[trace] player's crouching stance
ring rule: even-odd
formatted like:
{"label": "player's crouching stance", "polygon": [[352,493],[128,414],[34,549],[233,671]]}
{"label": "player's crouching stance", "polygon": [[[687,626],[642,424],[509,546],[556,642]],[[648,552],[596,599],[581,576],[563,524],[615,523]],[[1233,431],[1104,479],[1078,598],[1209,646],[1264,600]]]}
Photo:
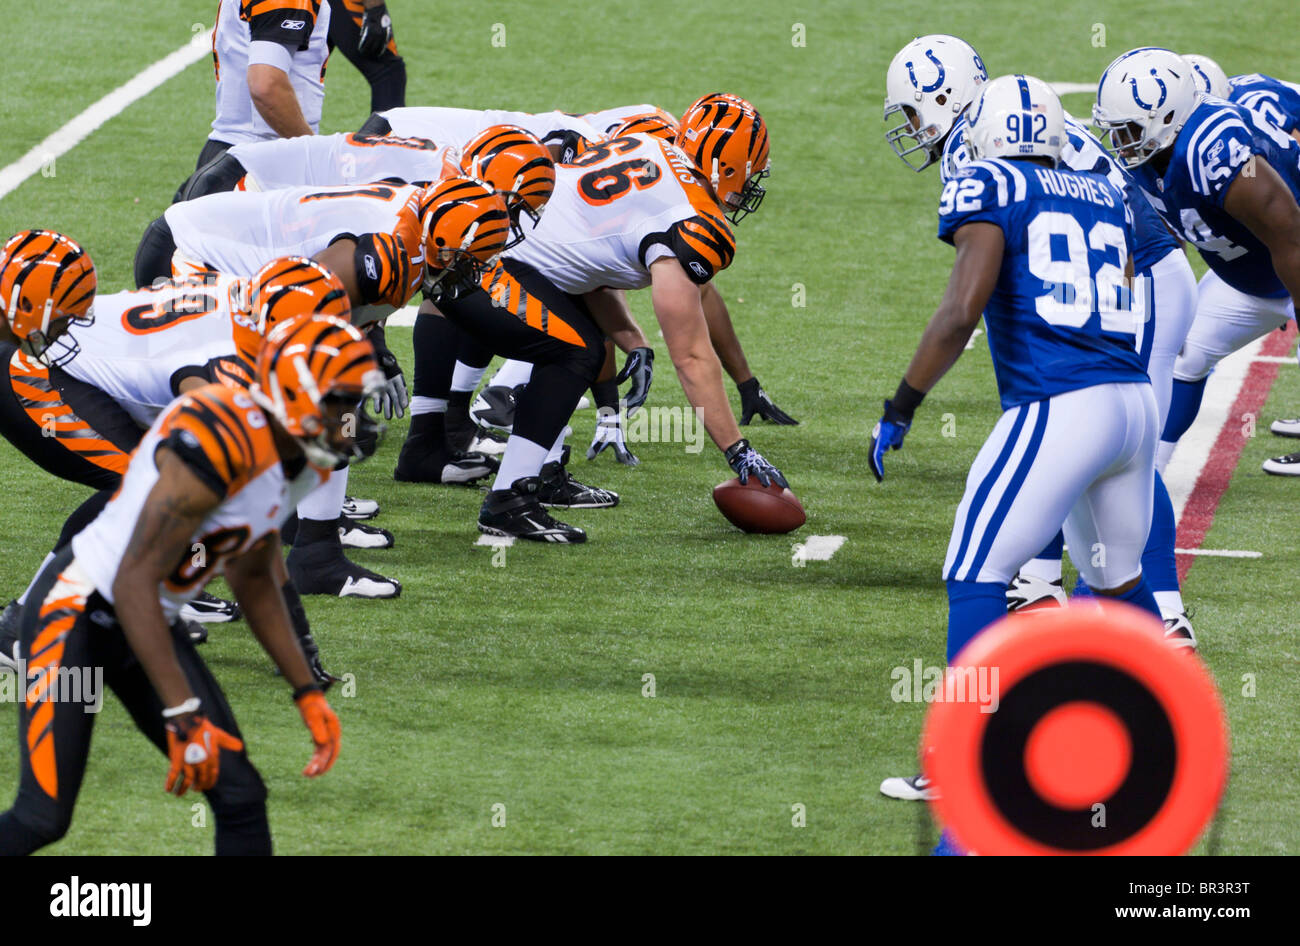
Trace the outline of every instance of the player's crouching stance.
{"label": "player's crouching stance", "polygon": [[26,701],[19,706],[21,781],[14,807],[0,816],[0,854],[26,854],[61,838],[68,829],[85,768],[95,716],[81,703],[51,701],[62,672],[98,668],[140,728],[171,759],[165,787],[179,795],[194,787],[205,793],[216,818],[217,854],[267,854],[272,850],[262,780],[246,755],[234,716],[219,686],[175,621],[179,608],[219,572],[226,576],[258,640],[289,683],[316,748],[303,774],[310,777],[326,773],[338,756],[341,729],[300,649],[272,567],[279,553],[278,526],[297,501],[324,480],[338,460],[354,456],[360,401],[384,383],[371,344],[339,318],[317,315],[284,323],[269,336],[257,364],[257,381],[246,393],[213,383],[178,399],[157,419],[134,454],[120,490],[98,518],[42,571],[23,615],[21,655],[26,658]]}
{"label": "player's crouching stance", "polygon": [[956,260],[944,298],[871,438],[869,463],[881,478],[885,451],[899,448],[922,399],[957,360],[983,313],[1004,412],[973,464],[956,518],[944,568],[949,604],[947,656],[950,663],[976,634],[1005,615],[1007,582],[1062,526],[1084,581],[1097,593],[1133,603],[1158,616],[1158,608],[1140,566],[1152,514],[1155,451],[1159,430],[1155,399],[1135,345],[1138,323],[1128,301],[1134,227],[1122,193],[1103,176],[1057,167],[1065,132],[1061,102],[1045,83],[1027,76],[1005,76],[987,84],[970,110],[967,140],[975,161],[944,187],[938,236],[956,247]]}

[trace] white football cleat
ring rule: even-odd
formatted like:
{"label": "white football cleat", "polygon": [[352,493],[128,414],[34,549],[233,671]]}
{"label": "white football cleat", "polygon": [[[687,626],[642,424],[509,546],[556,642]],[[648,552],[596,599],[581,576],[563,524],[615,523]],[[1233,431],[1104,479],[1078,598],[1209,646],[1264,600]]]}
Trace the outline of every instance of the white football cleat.
{"label": "white football cleat", "polygon": [[481,454],[491,457],[499,457],[504,454],[508,438],[488,428],[479,428],[471,444],[468,452]]}
{"label": "white football cleat", "polygon": [[1008,587],[1006,594],[1008,612],[1026,611],[1051,607],[1065,607],[1069,600],[1061,580],[1050,582],[1040,578],[1017,573]]}
{"label": "white football cleat", "polygon": [[1294,418],[1292,419],[1280,419],[1275,421],[1271,424],[1270,431],[1275,435],[1287,437],[1300,438],[1300,418]]}
{"label": "white football cleat", "polygon": [[1300,453],[1294,453],[1268,459],[1262,465],[1263,471],[1272,475],[1289,476],[1300,476]]}
{"label": "white football cleat", "polygon": [[338,521],[338,529],[341,545],[346,548],[371,549],[384,549],[393,547],[395,543],[394,536],[387,530],[355,521],[344,515]]}
{"label": "white football cleat", "polygon": [[368,520],[377,516],[380,511],[380,507],[377,501],[346,496],[342,508],[342,514],[352,520]]}
{"label": "white football cleat", "polygon": [[242,611],[236,602],[223,600],[205,591],[201,591],[199,595],[182,605],[178,616],[183,620],[199,624],[232,622],[242,618]]}
{"label": "white football cleat", "polygon": [[925,775],[917,775],[910,777],[894,777],[883,779],[879,790],[884,796],[906,801],[924,801],[938,798],[939,794],[937,789]]}
{"label": "white football cleat", "polygon": [[1164,619],[1165,630],[1163,639],[1173,647],[1195,651],[1197,647],[1197,642],[1186,612]]}

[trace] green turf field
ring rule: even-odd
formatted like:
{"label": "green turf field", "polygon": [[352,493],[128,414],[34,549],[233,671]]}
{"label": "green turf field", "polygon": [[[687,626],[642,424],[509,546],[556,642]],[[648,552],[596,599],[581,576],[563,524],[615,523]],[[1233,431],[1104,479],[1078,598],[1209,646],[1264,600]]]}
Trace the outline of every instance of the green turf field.
{"label": "green turf field", "polygon": [[[311,745],[288,694],[242,624],[216,629],[201,653],[225,688],[271,794],[271,821],[279,853],[918,853],[935,840],[923,808],[878,796],[881,777],[912,774],[924,706],[891,701],[892,667],[942,663],[946,609],[940,567],[968,466],[999,413],[987,347],[980,340],[928,400],[881,487],[865,468],[865,440],[943,289],[953,251],[934,238],[938,175],[907,171],[880,137],[885,68],[896,49],[919,33],[949,31],[973,42],[993,75],[1022,70],[1052,81],[1092,82],[1120,51],[1148,43],[1215,56],[1230,74],[1257,71],[1297,80],[1300,59],[1277,25],[1295,14],[1290,0],[1210,7],[1191,1],[1033,5],[997,0],[967,6],[896,0],[623,5],[510,2],[459,4],[390,0],[399,47],[408,62],[408,104],[582,111],[648,100],[679,114],[700,93],[726,88],[753,100],[770,124],[774,168],[762,212],[739,225],[737,261],[718,281],[758,378],[801,427],[749,429],[757,447],[784,470],[810,512],[807,527],[793,537],[742,536],[716,513],[708,491],[730,474],[719,453],[668,443],[639,444],[640,468],[575,459],[577,476],[623,494],[619,508],[566,515],[592,536],[582,547],[475,547],[478,490],[397,486],[391,474],[406,422],[394,423],[377,458],[353,471],[351,493],[379,500],[398,547],[354,556],[405,585],[397,602],[307,601],[329,667],[354,679],[330,696],[343,725],[343,757],[324,779],[301,778]],[[1257,473],[1276,445],[1265,435],[1248,447],[1206,546],[1262,550],[1261,560],[1199,559],[1184,591],[1232,723],[1233,773],[1220,823],[1198,853],[1300,853],[1295,731],[1300,655],[1292,604],[1294,484]],[[206,58],[129,108],[0,203],[0,233],[39,225],[73,234],[96,259],[102,290],[127,289],[137,238],[191,170],[212,118],[212,62]],[[5,12],[6,35],[23,38],[0,57],[0,166],[8,164],[102,95],[185,42],[193,24],[211,24],[213,0],[48,0]],[[161,791],[166,764],[111,699],[101,717],[73,829],[52,853],[211,853],[212,819]],[[7,444],[0,447],[0,601],[21,591],[84,490],[40,473]],[[341,55],[330,62],[323,131],[354,130],[367,116],[369,89]],[[808,534],[847,536],[834,558],[795,567],[792,545]],[[1284,366],[1265,416],[1292,415],[1300,400],[1295,366]],[[661,342],[652,405],[685,405]],[[0,807],[17,784],[12,734],[0,754]],[[575,419],[575,455],[590,441],[593,411]],[[62,24],[57,56],[37,37],[52,18]],[[410,330],[391,329],[390,344],[409,366]],[[639,320],[655,336],[648,299],[632,299]],[[16,709],[0,704],[0,729],[12,733]],[[1255,674],[1257,694],[1242,697],[1242,674]],[[1065,107],[1083,114],[1091,97],[1072,95]]]}

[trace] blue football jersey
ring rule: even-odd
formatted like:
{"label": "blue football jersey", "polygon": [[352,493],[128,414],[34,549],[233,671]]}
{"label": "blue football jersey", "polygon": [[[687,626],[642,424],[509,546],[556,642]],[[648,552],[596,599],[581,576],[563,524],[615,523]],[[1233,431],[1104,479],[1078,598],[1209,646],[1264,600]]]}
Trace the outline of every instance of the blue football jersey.
{"label": "blue football jersey", "polygon": [[1191,114],[1176,138],[1164,175],[1159,174],[1149,161],[1133,169],[1133,176],[1159,214],[1189,242],[1196,246],[1209,267],[1231,287],[1244,293],[1267,298],[1282,298],[1289,293],[1274,271],[1269,251],[1246,227],[1222,209],[1227,190],[1255,154],[1268,163],[1284,181],[1294,197],[1300,198],[1300,145],[1292,137],[1245,108],[1207,95]]}
{"label": "blue football jersey", "polygon": [[1229,81],[1232,87],[1228,100],[1244,107],[1287,133],[1294,131],[1300,123],[1300,86],[1261,74],[1250,74],[1231,77]]}
{"label": "blue football jersey", "polygon": [[945,186],[939,208],[939,238],[951,243],[957,230],[967,223],[986,222],[1000,227],[1006,246],[998,282],[983,314],[1003,409],[1102,383],[1147,381],[1147,376],[1135,346],[1138,322],[1125,289],[1125,269],[1133,248],[1133,223],[1123,193],[1102,175],[1065,169],[1053,170],[1028,161],[993,159],[970,162]]}
{"label": "blue football jersey", "polygon": [[[1177,240],[1165,225],[1128,172],[1117,163],[1084,124],[1067,115],[1065,119],[1066,141],[1061,154],[1060,165],[1073,170],[1101,174],[1124,193],[1133,217],[1135,240],[1133,257],[1135,272],[1141,274],[1178,247]],[[967,123],[964,114],[955,124],[948,138],[940,164],[941,177],[946,182],[971,160],[965,139]]]}

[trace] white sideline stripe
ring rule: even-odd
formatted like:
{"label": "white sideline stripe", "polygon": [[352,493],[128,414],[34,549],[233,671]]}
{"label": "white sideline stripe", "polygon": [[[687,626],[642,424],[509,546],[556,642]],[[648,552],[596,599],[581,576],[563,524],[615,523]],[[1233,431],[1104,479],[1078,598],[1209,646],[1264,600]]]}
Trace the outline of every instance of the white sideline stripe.
{"label": "white sideline stripe", "polygon": [[797,552],[800,558],[806,561],[829,561],[835,553],[846,541],[846,537],[841,535],[824,536],[820,535],[813,535],[800,545]]}
{"label": "white sideline stripe", "polygon": [[1252,360],[1258,362],[1278,364],[1289,364],[1295,361],[1295,357],[1288,355],[1277,356],[1265,355],[1257,355]]}
{"label": "white sideline stripe", "polygon": [[1262,558],[1262,553],[1254,551],[1240,550],[1183,549],[1177,547],[1174,553],[1186,555],[1201,555],[1214,557],[1237,558]]}
{"label": "white sideline stripe", "polygon": [[0,170],[0,199],[6,196],[53,159],[65,154],[106,122],[192,64],[199,61],[211,52],[211,30],[195,35],[183,46],[149,66],[134,77],[93,104],[53,133],[12,164]]}
{"label": "white sideline stripe", "polygon": [[1207,461],[1220,431],[1229,420],[1228,413],[1236,401],[1252,361],[1258,357],[1264,338],[1260,339],[1224,358],[1209,377],[1199,413],[1191,428],[1181,438],[1164,472],[1164,480],[1174,506],[1175,521],[1181,521],[1184,508]]}
{"label": "white sideline stripe", "polygon": [[475,544],[476,546],[499,547],[509,547],[513,545],[515,541],[514,536],[497,536],[485,534],[480,534]]}
{"label": "white sideline stripe", "polygon": [[1097,83],[1084,83],[1056,82],[1049,84],[1054,91],[1059,95],[1095,92],[1097,88]]}

